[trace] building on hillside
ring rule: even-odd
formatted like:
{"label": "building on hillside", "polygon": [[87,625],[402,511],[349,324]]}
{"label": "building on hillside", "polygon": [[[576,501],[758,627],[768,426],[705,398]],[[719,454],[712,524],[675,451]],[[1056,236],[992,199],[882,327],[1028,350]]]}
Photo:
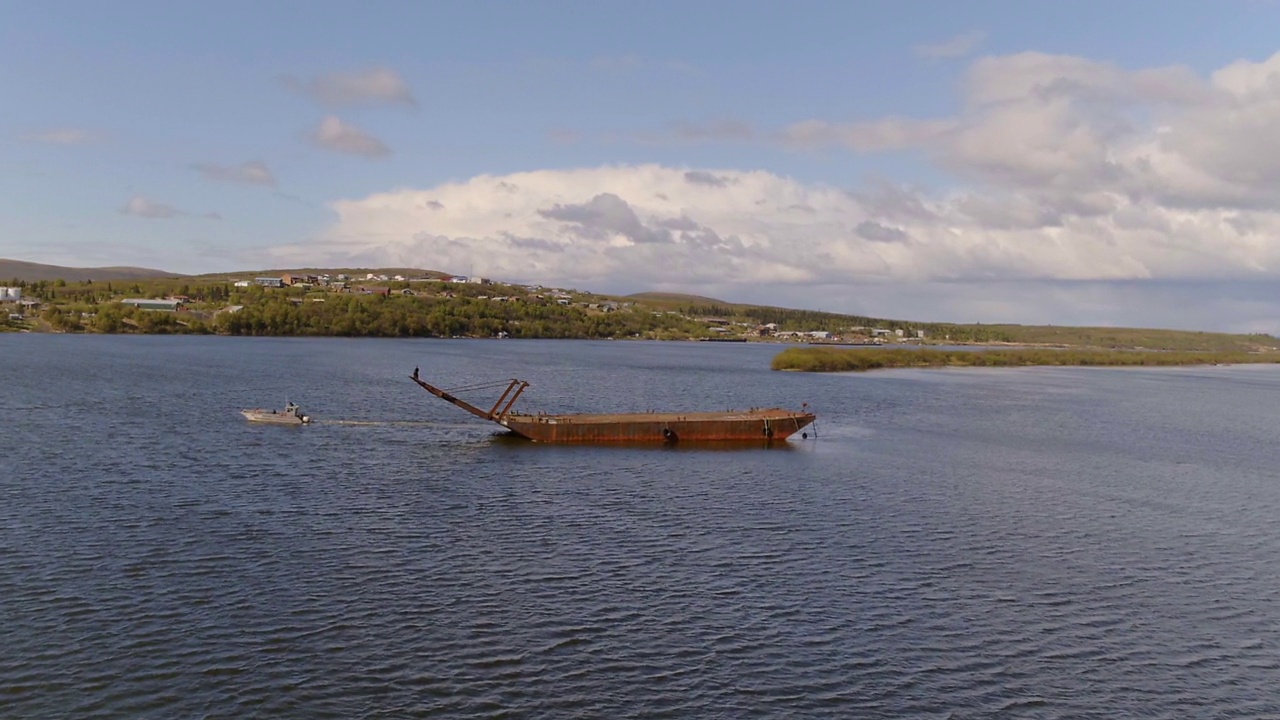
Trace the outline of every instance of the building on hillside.
{"label": "building on hillside", "polygon": [[308,285],[313,285],[318,282],[318,278],[312,275],[290,274],[286,273],[280,278],[283,285],[287,286]]}
{"label": "building on hillside", "polygon": [[237,280],[232,284],[236,287],[249,287],[252,283],[247,280]]}
{"label": "building on hillside", "polygon": [[183,301],[176,299],[125,299],[120,302],[125,305],[136,307],[143,310],[169,312],[176,312],[181,306]]}
{"label": "building on hillside", "polygon": [[272,288],[281,288],[285,286],[282,278],[278,277],[258,277],[260,278],[255,278],[254,283],[260,286]]}
{"label": "building on hillside", "polygon": [[22,289],[18,287],[0,287],[0,302],[18,302],[22,300]]}

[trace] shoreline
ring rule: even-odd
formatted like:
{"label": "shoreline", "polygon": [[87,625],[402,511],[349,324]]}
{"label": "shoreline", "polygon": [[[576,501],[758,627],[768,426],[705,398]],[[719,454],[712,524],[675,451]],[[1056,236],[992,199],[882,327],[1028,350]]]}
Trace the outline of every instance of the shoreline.
{"label": "shoreline", "polygon": [[1238,352],[1074,349],[996,349],[990,350],[874,349],[788,348],[774,357],[770,367],[776,371],[815,372],[860,372],[883,369],[939,368],[1082,367],[1149,367],[1208,366],[1242,364],[1280,364],[1280,352]]}

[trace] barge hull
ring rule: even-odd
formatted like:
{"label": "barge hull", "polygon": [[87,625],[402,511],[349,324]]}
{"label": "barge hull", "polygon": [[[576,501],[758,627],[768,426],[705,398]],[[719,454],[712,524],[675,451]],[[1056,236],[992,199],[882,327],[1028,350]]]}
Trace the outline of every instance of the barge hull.
{"label": "barge hull", "polygon": [[749,441],[782,441],[814,422],[814,415],[778,409],[738,412],[712,413],[656,413],[613,415],[572,415],[540,416],[510,415],[500,423],[516,433],[536,442],[561,443],[651,443]]}
{"label": "barge hull", "polygon": [[411,379],[426,391],[476,416],[496,423],[529,440],[547,443],[618,443],[735,442],[782,441],[814,422],[815,414],[805,411],[798,412],[775,408],[740,411],[682,413],[659,412],[615,414],[531,415],[511,412],[512,406],[530,383],[513,378],[494,405],[487,411],[457,397],[454,391],[444,390],[421,380],[416,367]]}

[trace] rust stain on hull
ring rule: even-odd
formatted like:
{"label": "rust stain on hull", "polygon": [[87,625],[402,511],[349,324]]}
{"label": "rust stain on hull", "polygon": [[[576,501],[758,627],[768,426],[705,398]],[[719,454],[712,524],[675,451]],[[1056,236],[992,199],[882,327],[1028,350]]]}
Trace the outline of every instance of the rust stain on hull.
{"label": "rust stain on hull", "polygon": [[415,371],[412,379],[427,391],[477,416],[494,422],[529,440],[548,443],[642,443],[782,441],[814,422],[816,416],[809,412],[798,412],[777,408],[722,412],[529,415],[510,412],[515,400],[529,383],[512,379],[498,402],[487,412],[421,380]]}

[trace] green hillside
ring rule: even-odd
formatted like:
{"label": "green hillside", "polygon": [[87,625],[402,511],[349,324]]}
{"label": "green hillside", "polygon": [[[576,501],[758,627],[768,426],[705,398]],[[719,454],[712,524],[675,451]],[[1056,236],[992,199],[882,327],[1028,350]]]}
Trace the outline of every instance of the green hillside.
{"label": "green hillside", "polygon": [[[672,293],[646,293],[624,296],[499,283],[443,282],[444,272],[405,268],[355,269],[305,269],[248,271],[197,276],[118,280],[66,278],[10,281],[23,289],[24,298],[41,305],[22,307],[11,303],[0,319],[0,329],[84,332],[157,332],[319,336],[710,339],[802,343],[810,341],[912,343],[933,345],[1000,344],[1070,348],[1243,352],[1275,349],[1280,343],[1275,337],[1158,329],[964,324],[903,320],[727,302],[701,296]],[[123,300],[174,297],[183,298],[175,313],[122,305]],[[253,285],[254,278],[287,275],[314,280],[290,287],[268,288]],[[369,280],[368,274],[408,280]],[[7,319],[15,310],[25,315],[20,321]],[[106,269],[77,269],[76,274]]]}

